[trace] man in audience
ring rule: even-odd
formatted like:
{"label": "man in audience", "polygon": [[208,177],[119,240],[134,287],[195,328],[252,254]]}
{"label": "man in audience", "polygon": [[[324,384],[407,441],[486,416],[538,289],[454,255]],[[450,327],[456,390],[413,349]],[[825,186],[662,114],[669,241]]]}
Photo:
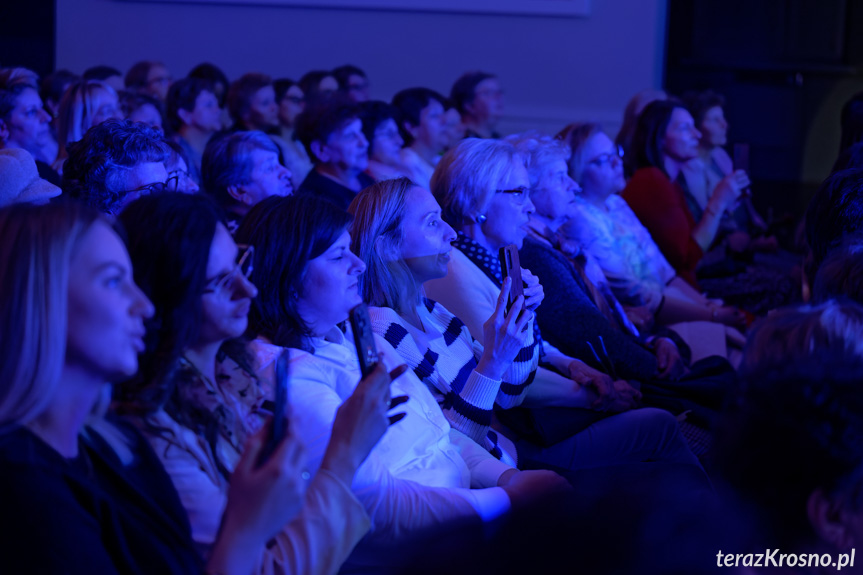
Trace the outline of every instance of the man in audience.
{"label": "man in audience", "polygon": [[109,119],[89,129],[81,140],[68,145],[69,156],[64,166],[63,179],[63,191],[106,213],[116,214],[137,197],[151,193],[163,192],[166,188],[167,173],[165,162],[169,156],[169,150],[162,138],[161,133],[146,125],[125,120]]}
{"label": "man in audience", "polygon": [[501,136],[495,131],[496,126],[503,114],[504,101],[503,92],[497,78],[491,74],[479,71],[473,71],[464,74],[456,81],[452,88],[450,98],[461,115],[462,122],[466,131],[466,137],[490,138],[498,138]]}
{"label": "man in audience", "polygon": [[278,115],[279,109],[272,80],[269,76],[258,73],[248,73],[231,83],[227,95],[227,107],[234,124],[234,130],[257,130],[269,133],[278,133]]}
{"label": "man in audience", "polygon": [[259,131],[241,131],[214,137],[208,144],[203,154],[202,173],[204,189],[222,206],[228,219],[229,231],[234,232],[245,214],[256,204],[271,196],[287,196],[292,194],[291,173],[279,163],[278,148],[271,138]]}
{"label": "man in audience", "polygon": [[359,110],[354,104],[343,100],[333,100],[310,106],[298,117],[295,132],[296,136],[306,148],[315,166],[299,188],[298,193],[317,195],[334,203],[345,210],[357,193],[375,181],[363,171],[368,167],[368,142],[363,134]]}
{"label": "man in audience", "polygon": [[185,78],[174,83],[168,93],[167,106],[167,119],[170,127],[174,132],[173,140],[180,145],[189,161],[188,170],[191,177],[197,184],[201,185],[201,161],[207,143],[214,134],[221,129],[221,112],[214,89],[210,83],[196,78]]}
{"label": "man in audience", "polygon": [[144,94],[155,98],[161,102],[165,101],[170,86],[172,82],[172,77],[165,65],[160,62],[150,61],[141,61],[132,66],[125,76],[125,86],[127,90]]}
{"label": "man in audience", "polygon": [[370,100],[370,86],[367,76],[364,71],[357,67],[352,65],[344,65],[334,69],[332,73],[339,85],[339,91],[352,101],[358,103]]}
{"label": "man in audience", "polygon": [[401,116],[400,131],[406,144],[401,153],[401,163],[409,172],[410,180],[428,190],[434,168],[449,142],[450,137],[447,129],[445,117],[445,98],[435,91],[425,88],[412,88],[396,93],[391,104],[400,111]]}

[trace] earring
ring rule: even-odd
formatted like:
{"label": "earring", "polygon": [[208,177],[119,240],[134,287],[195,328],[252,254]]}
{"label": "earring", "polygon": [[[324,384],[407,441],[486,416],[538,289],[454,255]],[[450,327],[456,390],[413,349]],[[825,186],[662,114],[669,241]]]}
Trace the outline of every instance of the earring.
{"label": "earring", "polygon": [[479,214],[475,217],[475,221],[479,224],[483,224],[486,220],[487,222],[487,216],[483,214]]}

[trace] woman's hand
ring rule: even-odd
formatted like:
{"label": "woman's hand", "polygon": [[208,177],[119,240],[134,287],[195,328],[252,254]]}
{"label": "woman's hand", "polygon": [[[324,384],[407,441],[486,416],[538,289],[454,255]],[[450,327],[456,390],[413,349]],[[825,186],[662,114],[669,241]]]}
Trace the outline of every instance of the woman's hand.
{"label": "woman's hand", "polygon": [[506,305],[513,279],[508,277],[504,281],[494,312],[488,320],[483,324],[484,344],[484,349],[476,370],[480,374],[493,379],[501,379],[503,375],[527,340],[528,334],[527,326],[534,313],[525,308],[525,298],[521,295],[514,301],[510,311],[506,314]]}
{"label": "woman's hand", "polygon": [[661,379],[669,379],[673,381],[680,379],[686,372],[686,367],[674,342],[667,338],[661,337],[656,339],[655,344],[654,352],[657,359],[658,377]]}
{"label": "woman's hand", "polygon": [[733,205],[741,195],[743,190],[750,186],[750,181],[748,176],[744,170],[736,170],[719,182],[715,188],[708,204],[708,208],[715,212],[717,217],[733,206]]}
{"label": "woman's hand", "polygon": [[592,406],[593,410],[601,412],[618,413],[638,407],[642,394],[623,380],[613,381],[611,377],[587,365],[579,360],[573,360],[569,365],[569,373],[570,379],[593,392],[597,397]]}
{"label": "woman's hand", "polygon": [[523,291],[525,299],[525,307],[531,311],[535,311],[544,299],[544,291],[542,286],[539,281],[539,278],[526,269],[522,268],[522,279],[525,285]]}
{"label": "woman's hand", "polygon": [[346,485],[350,485],[356,471],[386,431],[389,426],[405,417],[405,412],[387,416],[388,411],[408,400],[407,395],[390,399],[390,383],[408,370],[407,365],[401,365],[390,372],[386,370],[383,361],[379,361],[372,372],[360,382],[352,394],[339,408],[336,415],[331,436],[321,466],[340,478]]}
{"label": "woman's hand", "polygon": [[720,323],[724,325],[739,328],[745,328],[746,322],[746,314],[741,310],[731,306],[711,306],[712,321]]}

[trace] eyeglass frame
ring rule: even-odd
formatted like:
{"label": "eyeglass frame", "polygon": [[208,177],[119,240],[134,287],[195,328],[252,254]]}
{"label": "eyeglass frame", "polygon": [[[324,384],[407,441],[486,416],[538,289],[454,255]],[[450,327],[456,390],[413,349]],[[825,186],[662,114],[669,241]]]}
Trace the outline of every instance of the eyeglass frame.
{"label": "eyeglass frame", "polygon": [[147,184],[131,190],[125,190],[118,192],[121,197],[133,193],[146,191],[148,195],[154,193],[162,193],[168,191],[168,186],[167,182],[152,182],[154,183]]}
{"label": "eyeglass frame", "polygon": [[[243,252],[239,256],[233,269],[229,272],[220,277],[214,278],[206,282],[202,294],[212,293],[216,294],[223,293],[227,290],[228,286],[232,285],[240,273],[247,281],[254,269],[254,246],[250,244],[237,244],[237,248]],[[248,268],[243,271],[243,267],[248,261]]]}
{"label": "eyeglass frame", "polygon": [[520,205],[524,205],[530,199],[530,195],[531,189],[524,187],[522,188],[505,189],[499,190],[495,190],[495,193],[508,194],[512,196],[516,204]]}
{"label": "eyeglass frame", "polygon": [[606,152],[597,156],[592,159],[587,161],[587,164],[592,164],[598,167],[603,167],[612,163],[616,157],[618,161],[622,161],[624,156],[624,151],[622,146],[618,145],[617,144],[615,152]]}

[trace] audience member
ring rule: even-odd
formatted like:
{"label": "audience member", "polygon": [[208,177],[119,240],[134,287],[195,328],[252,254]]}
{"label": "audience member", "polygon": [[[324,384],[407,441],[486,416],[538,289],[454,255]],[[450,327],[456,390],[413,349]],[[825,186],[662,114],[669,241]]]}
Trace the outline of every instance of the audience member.
{"label": "audience member", "polygon": [[822,184],[810,202],[805,217],[806,238],[810,252],[807,273],[811,285],[821,264],[831,251],[841,245],[849,235],[863,229],[863,168],[852,168],[831,174]]}
{"label": "audience member", "polygon": [[366,173],[376,181],[391,179],[408,176],[408,171],[401,165],[401,152],[404,141],[399,131],[398,122],[400,115],[398,110],[389,104],[379,101],[366,101],[359,106],[363,133],[369,145],[368,152],[369,161]]}
{"label": "audience member", "polygon": [[[316,470],[331,432],[335,411],[360,381],[360,368],[351,330],[340,330],[351,309],[363,301],[358,291],[358,278],[366,266],[350,251],[349,216],[330,202],[302,195],[294,198],[265,200],[251,211],[236,234],[239,242],[254,244],[259,258],[251,277],[260,290],[249,317],[259,372],[271,378],[273,361],[286,348],[290,349],[292,424],[303,431],[309,453],[309,471]],[[548,471],[519,471],[499,461],[449,424],[426,386],[409,370],[399,370],[390,390],[411,398],[400,408],[408,415],[385,435],[357,471],[351,488],[371,517],[372,529],[352,557],[352,562],[380,570],[383,565],[415,564],[414,552],[439,560],[445,542],[463,540],[475,542],[475,529],[525,502],[561,491],[566,482]],[[375,343],[388,370],[403,362],[386,340],[376,336]]]}
{"label": "audience member", "polygon": [[456,80],[451,91],[450,98],[460,114],[466,137],[491,138],[500,138],[500,134],[496,132],[496,127],[503,114],[504,102],[503,92],[496,76],[485,72],[473,71],[464,74]]}
{"label": "audience member", "polygon": [[352,65],[344,65],[334,69],[331,74],[336,80],[338,84],[340,92],[353,102],[360,103],[370,100],[370,84],[366,73],[361,69]]}
{"label": "audience member", "polygon": [[30,153],[20,148],[6,148],[0,150],[0,194],[0,208],[17,203],[32,203],[36,204],[45,203],[52,198],[61,194],[60,188],[40,177],[35,161]]}
{"label": "audience member", "polygon": [[375,181],[363,172],[368,168],[368,142],[363,134],[359,108],[350,102],[333,100],[308,107],[297,119],[296,136],[308,151],[314,165],[297,193],[317,196],[332,202],[344,210],[358,192]]}
{"label": "audience member", "polygon": [[58,116],[60,102],[65,91],[71,84],[79,82],[82,78],[67,70],[63,69],[55,72],[43,78],[40,84],[40,95],[46,110],[53,119]]}
{"label": "audience member", "polygon": [[234,122],[233,130],[258,130],[269,134],[278,132],[278,118],[279,108],[276,102],[275,93],[272,80],[269,76],[258,73],[248,73],[233,82],[229,87],[226,100],[229,113]]}
{"label": "audience member", "polygon": [[202,158],[207,144],[211,137],[221,129],[221,112],[213,86],[206,81],[195,78],[185,78],[174,83],[169,91],[167,101],[167,116],[168,124],[173,134],[172,139],[183,149],[188,162],[188,170],[192,178],[198,185],[202,185],[201,166]]}
{"label": "audience member", "polygon": [[[192,537],[206,557],[217,539],[232,476],[247,440],[257,429],[251,423],[263,394],[247,363],[244,345],[227,346],[226,340],[240,336],[247,326],[247,311],[257,291],[247,278],[254,264],[254,248],[238,250],[221,219],[218,208],[207,198],[166,195],[138,199],[120,217],[126,228],[135,281],[156,306],[150,326],[138,378],[121,386],[121,406],[139,425],[171,477],[190,520]],[[310,483],[305,461],[301,427],[290,421],[287,441],[288,457],[296,470],[287,491],[298,517],[282,527],[266,545],[257,545],[255,574],[276,572],[333,574],[370,526],[365,510],[349,490],[353,474],[387,427],[386,404],[389,400],[389,377],[381,368],[365,380],[339,410],[321,466]]]}
{"label": "audience member", "polygon": [[405,169],[409,178],[418,185],[427,189],[429,185],[434,168],[450,141],[450,135],[446,129],[445,110],[445,98],[432,90],[425,88],[412,88],[398,92],[393,98],[392,105],[399,111],[401,120],[399,126],[405,145],[401,152],[401,164]]}
{"label": "audience member", "polygon": [[34,157],[41,177],[55,183],[60,179],[47,162],[53,161],[44,155],[45,150],[50,148],[52,138],[49,125],[50,117],[44,109],[36,84],[26,77],[12,77],[12,73],[15,69],[0,70],[0,149],[17,148],[24,149]]}
{"label": "audience member", "polygon": [[109,119],[89,129],[80,140],[68,145],[69,156],[64,167],[63,180],[64,192],[103,212],[117,214],[132,201],[140,196],[165,191],[167,176],[165,162],[169,156],[169,150],[160,133],[146,125],[125,120]]}
{"label": "audience member", "polygon": [[139,93],[124,92],[120,94],[119,103],[123,117],[131,121],[144,123],[160,132],[164,133],[163,120],[161,108],[162,104],[153,97]]}
{"label": "audience member", "polygon": [[56,171],[62,175],[64,169],[64,165],[69,154],[68,146],[73,143],[79,141],[90,128],[110,119],[123,119],[117,94],[109,85],[95,80],[84,80],[79,83],[74,84],[67,89],[61,101],[57,120],[58,154],[53,166]]}
{"label": "audience member", "polygon": [[[0,544],[4,570],[16,573],[111,573],[134,572],[181,574],[204,572],[204,565],[193,544],[188,521],[168,475],[139,432],[120,419],[105,413],[112,383],[134,375],[138,367],[138,353],[144,349],[144,321],[153,315],[153,306],[135,285],[128,253],[107,218],[77,203],[35,206],[18,205],[0,210],[0,321],[6,351],[0,358],[0,374],[5,383],[0,404],[0,456],[4,471],[0,478],[2,540]],[[262,431],[251,438],[233,474],[221,527],[206,567],[207,572],[250,574],[260,549],[289,520],[298,507],[293,488],[301,471],[285,441],[267,463],[256,465],[266,434]]]}
{"label": "audience member", "polygon": [[305,96],[307,105],[317,105],[322,101],[326,101],[334,97],[339,90],[339,82],[331,72],[322,70],[314,70],[308,72],[301,77],[298,84]]}
{"label": "audience member", "polygon": [[465,137],[465,127],[461,120],[461,115],[451,100],[447,100],[445,115],[445,129],[448,137],[447,150],[453,147]]}
{"label": "audience member", "polygon": [[[573,209],[568,211],[569,220],[560,228],[562,238],[576,243],[572,248],[583,248],[599,266],[615,297],[625,306],[644,309],[663,326],[683,321],[702,321],[720,322],[730,326],[742,327],[745,316],[738,310],[713,303],[679,277],[665,258],[649,233],[619,194],[626,187],[618,148],[596,123],[576,123],[568,126],[557,136],[569,146],[570,154],[566,172],[578,184],[580,191],[574,195]],[[637,327],[647,327],[649,323],[636,317],[635,312],[630,315]]]}
{"label": "audience member", "polygon": [[278,148],[268,135],[258,131],[249,131],[220,135],[211,139],[205,150],[202,163],[203,188],[226,212],[229,231],[234,232],[242,219],[254,205],[271,196],[289,196],[293,191],[290,172],[278,162]]}
{"label": "audience member", "polygon": [[286,166],[291,172],[295,189],[299,187],[312,168],[312,163],[303,145],[296,140],[294,130],[297,116],[305,109],[305,96],[297,83],[288,79],[281,79],[274,82],[276,101],[279,107],[278,117],[280,126],[280,135],[284,145],[281,146]]}
{"label": "audience member", "polygon": [[662,90],[649,89],[636,93],[629,101],[625,109],[621,127],[615,139],[615,143],[623,160],[624,175],[626,179],[631,178],[637,168],[636,155],[633,146],[633,141],[640,116],[645,107],[655,100],[668,100],[668,95]]}
{"label": "audience member", "polygon": [[228,78],[220,68],[210,63],[201,63],[190,71],[187,78],[195,78],[209,82],[216,97],[219,103],[219,107],[221,111],[222,129],[228,129],[231,125],[231,119],[227,109],[226,101],[229,84]]}
{"label": "audience member", "polygon": [[164,102],[171,84],[173,80],[171,74],[163,63],[154,61],[140,61],[133,65],[126,74],[124,81],[125,88],[130,91],[144,94],[156,98],[159,102]]}
{"label": "audience member", "polygon": [[81,77],[84,80],[94,80],[101,81],[110,86],[118,93],[124,90],[125,86],[122,72],[115,68],[103,65],[97,65],[85,70]]}

